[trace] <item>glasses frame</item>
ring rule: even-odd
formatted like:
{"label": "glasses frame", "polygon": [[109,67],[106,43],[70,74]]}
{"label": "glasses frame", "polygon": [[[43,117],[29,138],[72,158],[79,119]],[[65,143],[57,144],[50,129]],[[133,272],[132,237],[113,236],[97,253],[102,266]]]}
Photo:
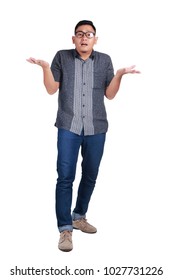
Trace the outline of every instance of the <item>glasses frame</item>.
{"label": "glasses frame", "polygon": [[[76,37],[81,39],[82,38],[83,38],[85,34],[86,38],[91,39],[95,37],[95,32],[91,31],[84,32],[82,31],[76,31],[75,34]],[[89,37],[87,36],[88,32],[89,34],[93,34],[93,37]],[[78,37],[77,34],[80,33],[83,35],[80,37]]]}

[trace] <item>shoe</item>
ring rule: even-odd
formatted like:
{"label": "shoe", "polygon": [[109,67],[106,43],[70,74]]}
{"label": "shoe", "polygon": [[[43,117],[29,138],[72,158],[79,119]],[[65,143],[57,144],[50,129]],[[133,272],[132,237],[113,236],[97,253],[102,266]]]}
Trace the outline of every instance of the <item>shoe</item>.
{"label": "shoe", "polygon": [[83,219],[75,220],[73,222],[73,227],[74,229],[78,229],[82,231],[82,232],[89,233],[96,233],[97,231],[97,229],[93,226],[89,224],[85,218],[81,218]]}
{"label": "shoe", "polygon": [[64,230],[66,231],[62,231],[60,234],[60,237],[58,245],[58,247],[61,251],[68,252],[72,250],[73,249],[72,238],[72,232],[70,231]]}

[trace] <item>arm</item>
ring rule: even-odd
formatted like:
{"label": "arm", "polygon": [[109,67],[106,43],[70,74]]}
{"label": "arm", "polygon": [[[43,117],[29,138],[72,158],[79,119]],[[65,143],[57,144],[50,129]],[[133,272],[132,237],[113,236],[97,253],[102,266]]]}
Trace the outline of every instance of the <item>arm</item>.
{"label": "arm", "polygon": [[42,60],[38,60],[34,58],[31,58],[27,59],[27,61],[33,64],[36,64],[42,67],[43,73],[43,81],[47,91],[51,96],[53,94],[58,90],[60,83],[55,81],[53,75],[49,66],[49,63],[46,62]]}
{"label": "arm", "polygon": [[130,74],[140,73],[140,71],[134,69],[135,66],[133,64],[133,66],[126,68],[124,68],[117,70],[116,75],[114,76],[106,90],[105,96],[109,99],[110,99],[110,100],[114,98],[118,91],[121,83],[121,80],[124,74],[127,74],[132,73]]}

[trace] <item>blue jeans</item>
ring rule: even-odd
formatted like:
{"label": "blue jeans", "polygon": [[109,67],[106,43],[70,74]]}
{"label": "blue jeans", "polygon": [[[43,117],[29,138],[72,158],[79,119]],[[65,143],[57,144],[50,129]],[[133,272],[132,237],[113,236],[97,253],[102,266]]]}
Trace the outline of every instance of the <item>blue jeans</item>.
{"label": "blue jeans", "polygon": [[[95,185],[100,163],[103,153],[106,134],[104,133],[90,136],[78,135],[66,130],[62,129],[58,129],[58,142],[57,144],[58,148],[57,169],[58,177],[56,187],[56,213],[59,231],[68,230],[72,230],[72,220],[81,218],[86,216],[86,214],[91,196],[93,192]],[[72,191],[73,183],[75,178],[76,170],[76,166],[78,158],[79,152],[80,146],[81,148],[82,162],[81,166],[82,170],[81,180],[79,185],[77,198],[75,207],[71,215],[72,195]]]}

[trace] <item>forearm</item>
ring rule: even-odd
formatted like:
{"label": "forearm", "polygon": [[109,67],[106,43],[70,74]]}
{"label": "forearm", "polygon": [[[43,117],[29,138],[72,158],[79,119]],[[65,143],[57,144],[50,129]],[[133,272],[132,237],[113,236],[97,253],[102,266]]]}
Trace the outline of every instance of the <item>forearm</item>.
{"label": "forearm", "polygon": [[113,78],[106,90],[106,94],[105,94],[107,98],[111,100],[112,99],[115,97],[120,87],[121,81],[123,75],[117,71],[116,75]]}
{"label": "forearm", "polygon": [[59,83],[55,81],[52,73],[50,67],[47,67],[43,68],[43,81],[46,89],[49,94],[53,94],[57,91],[59,87]]}
{"label": "forearm", "polygon": [[106,90],[106,93],[105,94],[108,99],[113,99],[117,93],[119,89],[121,81],[122,78],[124,74],[130,74],[128,73],[134,74],[138,73],[139,75],[140,71],[135,69],[135,65],[133,65],[131,66],[126,68],[122,68],[118,70],[117,70],[116,74],[113,78]]}

